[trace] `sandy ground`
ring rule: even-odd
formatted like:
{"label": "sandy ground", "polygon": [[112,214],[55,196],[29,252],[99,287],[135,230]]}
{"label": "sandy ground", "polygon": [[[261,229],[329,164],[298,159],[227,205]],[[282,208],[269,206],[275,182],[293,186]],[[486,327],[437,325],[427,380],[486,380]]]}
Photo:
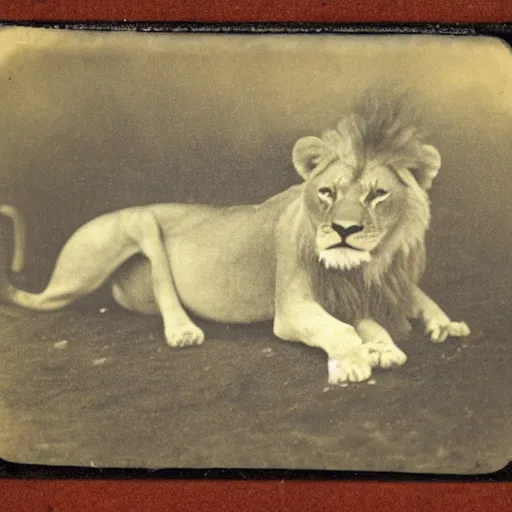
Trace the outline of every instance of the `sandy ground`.
{"label": "sandy ground", "polygon": [[[79,309],[51,314],[32,314],[9,308],[1,308],[2,352],[3,427],[0,432],[2,457],[7,460],[58,465],[157,467],[235,467],[374,470],[477,473],[500,469],[512,454],[505,451],[512,446],[510,423],[510,360],[503,351],[510,329],[509,306],[497,295],[495,299],[480,296],[455,308],[457,316],[468,320],[474,330],[470,338],[435,345],[428,342],[417,327],[411,339],[401,344],[410,359],[404,368],[375,372],[373,382],[341,387],[326,387],[326,358],[321,351],[276,340],[269,324],[241,327],[202,324],[209,339],[201,348],[171,349],[163,341],[159,318],[131,315],[102,300]],[[451,299],[445,295],[443,302],[450,311]]]}
{"label": "sandy ground", "polygon": [[[473,330],[469,338],[436,345],[426,340],[419,325],[402,347],[410,359],[402,369],[374,372],[374,383],[327,388],[326,356],[320,351],[275,339],[269,324],[240,327],[200,323],[208,338],[202,347],[176,350],[166,347],[159,317],[142,317],[120,310],[102,293],[63,312],[36,313],[0,306],[0,457],[7,460],[41,464],[130,467],[231,467],[376,470],[452,473],[483,473],[501,468],[512,456],[511,350],[512,224],[510,165],[512,160],[511,127],[509,57],[496,45],[486,50],[458,40],[449,44],[408,45],[345,43],[325,48],[310,44],[297,54],[292,45],[279,52],[263,43],[250,54],[197,50],[188,60],[171,48],[149,54],[147,39],[138,48],[61,52],[54,47],[35,52],[29,44],[19,46],[16,58],[0,62],[4,124],[0,144],[2,159],[0,200],[17,205],[28,220],[27,270],[19,282],[31,289],[42,289],[64,240],[81,224],[106,210],[159,201],[230,203],[259,201],[298,181],[290,163],[291,147],[298,136],[318,132],[336,120],[339,112],[375,76],[400,76],[422,87],[431,137],[443,156],[443,166],[432,193],[433,217],[428,239],[428,267],[422,286],[456,320],[465,320]],[[3,228],[0,248],[8,252],[10,232]]]}

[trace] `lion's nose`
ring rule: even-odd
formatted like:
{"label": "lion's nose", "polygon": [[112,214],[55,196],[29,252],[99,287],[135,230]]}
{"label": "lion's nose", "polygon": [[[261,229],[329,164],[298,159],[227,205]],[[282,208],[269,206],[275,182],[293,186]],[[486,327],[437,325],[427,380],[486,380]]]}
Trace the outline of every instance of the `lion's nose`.
{"label": "lion's nose", "polygon": [[332,223],[332,229],[343,239],[355,233],[362,231],[364,228],[363,226],[358,224],[353,221],[345,221],[337,221],[336,223]]}

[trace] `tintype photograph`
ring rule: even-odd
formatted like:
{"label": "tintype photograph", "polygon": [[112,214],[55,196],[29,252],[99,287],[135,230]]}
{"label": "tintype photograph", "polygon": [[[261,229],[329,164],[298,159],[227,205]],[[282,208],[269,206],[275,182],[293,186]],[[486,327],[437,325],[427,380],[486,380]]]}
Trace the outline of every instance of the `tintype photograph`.
{"label": "tintype photograph", "polygon": [[254,468],[480,474],[501,469],[512,457],[511,350],[512,226],[512,61],[509,47],[497,37],[414,35],[148,33],[9,27],[0,30],[1,173],[0,188],[0,459],[29,464],[129,468]]}

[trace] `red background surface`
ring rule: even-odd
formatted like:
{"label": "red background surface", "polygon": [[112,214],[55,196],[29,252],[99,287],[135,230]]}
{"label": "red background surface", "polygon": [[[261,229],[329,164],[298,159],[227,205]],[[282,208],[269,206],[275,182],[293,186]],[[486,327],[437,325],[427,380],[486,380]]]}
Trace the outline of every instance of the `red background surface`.
{"label": "red background surface", "polygon": [[[276,480],[272,481],[152,480],[0,480],[0,511],[56,512],[73,511],[187,511],[232,510],[276,512],[285,511],[335,511],[408,511],[458,510],[468,512],[490,510],[497,512],[512,510],[512,483],[397,482]],[[181,1],[147,0],[0,0],[0,20],[77,21],[168,21],[235,22],[241,21],[340,22],[512,22],[512,2],[508,0],[372,0],[348,0],[344,2],[329,0],[251,0],[247,1],[211,0]]]}
{"label": "red background surface", "polygon": [[511,499],[511,484],[479,484],[461,483],[439,484],[356,482],[250,481],[123,481],[23,481],[3,482],[0,493],[4,494],[2,501],[2,511],[7,512],[23,511],[40,512],[86,511],[91,512],[116,511],[131,512],[152,511],[156,512],[185,511],[203,512],[236,510],[246,512],[335,511],[443,511],[480,512],[487,509],[496,512],[510,511]]}
{"label": "red background surface", "polygon": [[66,20],[81,21],[85,20],[172,21],[208,21],[212,22],[231,21],[275,21],[370,22],[375,21],[388,22],[397,21],[420,22],[495,22],[512,21],[512,3],[508,0],[341,0],[210,0],[181,1],[173,0],[6,0],[1,0],[0,5],[0,19],[32,20]]}

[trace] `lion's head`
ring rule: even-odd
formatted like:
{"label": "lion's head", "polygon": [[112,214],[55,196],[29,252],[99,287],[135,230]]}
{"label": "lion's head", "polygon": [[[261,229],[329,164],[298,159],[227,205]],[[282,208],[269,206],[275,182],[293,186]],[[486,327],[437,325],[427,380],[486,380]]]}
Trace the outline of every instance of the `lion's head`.
{"label": "lion's head", "polygon": [[[423,270],[425,233],[430,223],[430,206],[427,192],[440,168],[440,154],[433,146],[425,143],[417,125],[417,119],[403,98],[387,101],[379,100],[372,96],[366,96],[352,112],[338,123],[335,129],[327,131],[320,137],[309,136],[299,139],[293,148],[293,163],[298,173],[305,181],[302,204],[311,232],[307,246],[309,260],[315,259],[315,285],[325,304],[348,303],[340,298],[353,296],[353,314],[358,316],[373,307],[361,303],[363,291],[373,287],[372,300],[382,303],[406,303],[412,283],[417,282]],[[333,272],[342,273],[345,278],[336,290],[331,284]]]}
{"label": "lion's head", "polygon": [[316,231],[316,249],[318,258],[328,267],[348,270],[384,257],[388,259],[401,246],[415,244],[423,238],[430,221],[430,212],[427,192],[440,167],[440,154],[434,147],[425,143],[406,105],[400,101],[382,102],[371,97],[365,99],[352,113],[337,124],[336,129],[326,131],[320,138],[312,136],[300,138],[293,148],[293,162],[297,171],[306,181],[304,200],[306,212]]}

